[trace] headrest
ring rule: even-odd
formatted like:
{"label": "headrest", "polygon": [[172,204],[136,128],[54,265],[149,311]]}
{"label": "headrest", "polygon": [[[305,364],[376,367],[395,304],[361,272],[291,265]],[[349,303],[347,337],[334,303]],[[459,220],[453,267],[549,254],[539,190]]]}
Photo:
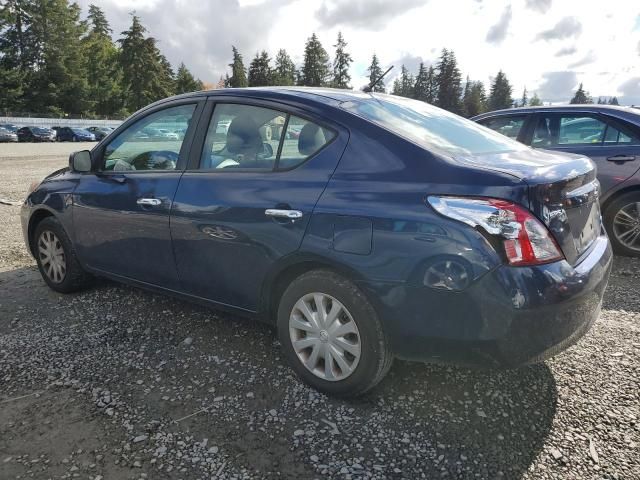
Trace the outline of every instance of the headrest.
{"label": "headrest", "polygon": [[233,119],[228,129],[227,134],[226,148],[231,153],[241,153],[249,148],[260,148],[262,145],[262,139],[260,135],[259,129],[255,121],[249,115],[240,115]]}
{"label": "headrest", "polygon": [[322,129],[317,125],[312,123],[308,123],[301,129],[298,141],[298,149],[301,154],[307,156],[311,155],[320,149],[325,143],[325,138]]}

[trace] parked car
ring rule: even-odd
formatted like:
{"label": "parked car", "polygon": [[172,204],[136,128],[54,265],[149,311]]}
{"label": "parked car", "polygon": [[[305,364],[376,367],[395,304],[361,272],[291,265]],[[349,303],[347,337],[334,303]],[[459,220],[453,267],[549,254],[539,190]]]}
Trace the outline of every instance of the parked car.
{"label": "parked car", "polygon": [[[369,390],[385,375],[394,357],[510,366],[539,361],[566,348],[589,329],[598,316],[612,261],[611,247],[601,226],[595,165],[587,157],[534,150],[465,119],[421,102],[393,96],[340,90],[273,87],[203,92],[166,99],[139,111],[94,149],[71,154],[69,168],[53,173],[29,193],[22,209],[23,232],[45,282],[57,292],[73,292],[86,286],[94,275],[176,295],[269,322],[277,326],[281,346],[294,371],[306,382],[325,393],[352,396]],[[184,142],[138,142],[139,132],[182,122],[187,131]],[[261,137],[262,126],[272,124],[297,125],[299,136],[280,135],[274,146]],[[218,124],[230,120],[223,137]]]}
{"label": "parked car", "polygon": [[108,127],[102,127],[93,126],[86,128],[86,130],[94,135],[96,140],[100,141],[104,138],[109,134],[110,134],[112,130]]}
{"label": "parked car", "polygon": [[4,128],[14,133],[17,133],[17,130],[20,128],[16,125],[12,124],[0,124],[0,128]]}
{"label": "parked car", "polygon": [[28,127],[23,127],[17,130],[18,142],[54,142],[56,139],[56,132],[47,128],[31,126],[26,126]]}
{"label": "parked car", "polygon": [[17,134],[13,132],[2,127],[0,127],[0,142],[17,142],[18,138]]}
{"label": "parked car", "polygon": [[57,135],[57,141],[70,141],[74,142],[85,141],[95,141],[96,139],[94,134],[84,129],[73,127],[63,127],[58,130]]}
{"label": "parked car", "polygon": [[640,256],[640,111],[622,107],[595,105],[564,105],[565,106],[517,108],[486,113],[472,118],[477,122],[532,147],[561,152],[578,154],[588,156],[596,163],[602,192],[600,199],[604,224],[616,252],[630,256]]}

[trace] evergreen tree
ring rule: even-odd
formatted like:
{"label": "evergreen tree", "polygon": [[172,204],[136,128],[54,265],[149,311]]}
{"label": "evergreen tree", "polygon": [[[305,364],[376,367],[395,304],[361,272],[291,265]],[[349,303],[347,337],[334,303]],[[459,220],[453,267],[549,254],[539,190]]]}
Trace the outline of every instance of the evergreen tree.
{"label": "evergreen tree", "polygon": [[523,94],[520,103],[520,107],[524,107],[528,105],[528,99],[526,86],[523,91]]}
{"label": "evergreen tree", "polygon": [[272,84],[272,73],[270,65],[271,60],[267,52],[263,50],[260,54],[256,53],[256,55],[250,64],[248,75],[248,85],[251,87],[268,86]]}
{"label": "evergreen tree", "polygon": [[543,104],[540,98],[538,97],[537,92],[534,92],[534,94],[531,98],[529,102],[529,106],[533,106],[531,107],[538,106],[542,106]]}
{"label": "evergreen tree", "polygon": [[236,47],[232,45],[233,59],[231,64],[228,65],[232,68],[232,73],[229,79],[229,87],[238,88],[248,87],[247,72],[243,62],[243,58]]}
{"label": "evergreen tree", "polygon": [[422,61],[420,64],[418,73],[415,80],[413,91],[413,98],[429,103],[434,103],[436,97],[434,75],[434,70],[431,65],[428,69]]}
{"label": "evergreen tree", "polygon": [[573,97],[570,101],[570,104],[585,104],[592,103],[592,99],[588,94],[583,88],[583,84],[581,82],[579,86]]}
{"label": "evergreen tree", "polygon": [[337,42],[334,46],[336,49],[333,67],[333,79],[332,86],[336,88],[351,89],[349,83],[351,79],[349,72],[349,68],[353,60],[350,54],[345,50],[347,45],[343,37],[341,31],[338,34]]}
{"label": "evergreen tree", "polygon": [[190,92],[203,90],[204,87],[202,82],[198,79],[196,79],[183,63],[181,63],[176,73],[174,81],[175,87],[175,93],[178,94]]}
{"label": "evergreen tree", "polygon": [[275,66],[273,72],[273,84],[280,86],[290,86],[295,84],[296,80],[296,70],[295,65],[288,53],[284,49],[280,49],[277,54],[275,60]]}
{"label": "evergreen tree", "polygon": [[119,53],[110,36],[111,29],[102,10],[94,5],[90,5],[88,18],[89,32],[82,42],[84,66],[88,81],[88,96],[92,112],[103,116],[116,115],[122,116],[126,114],[123,110],[122,72],[118,59]]}
{"label": "evergreen tree", "polygon": [[311,37],[307,40],[305,47],[303,66],[300,73],[299,84],[306,86],[325,86],[330,76],[330,71],[329,56],[314,32]]}
{"label": "evergreen tree", "polygon": [[413,98],[414,94],[414,87],[415,81],[413,75],[409,73],[408,69],[402,64],[400,76],[399,76],[394,83],[394,87],[393,94],[409,98]]}
{"label": "evergreen tree", "polygon": [[[369,79],[370,83],[376,81],[384,72],[380,66],[379,61],[375,53],[373,55],[371,64],[368,69],[369,75]],[[380,80],[376,85],[372,87],[371,92],[380,92],[385,93],[386,89],[385,87],[384,80]]]}
{"label": "evergreen tree", "polygon": [[117,41],[121,45],[120,64],[123,74],[123,82],[126,105],[129,111],[135,111],[152,102],[165,97],[171,94],[170,85],[172,81],[172,73],[167,61],[160,53],[156,45],[156,40],[151,37],[145,38],[146,29],[141,23],[139,17],[133,13],[131,27],[122,33],[123,37]]}
{"label": "evergreen tree", "polygon": [[596,103],[600,105],[601,104],[605,104],[607,103],[606,100],[599,96],[597,101]]}
{"label": "evergreen tree", "polygon": [[500,70],[494,79],[490,89],[490,93],[488,103],[489,110],[494,110],[510,108],[513,107],[512,88],[505,74]]}
{"label": "evergreen tree", "polygon": [[466,117],[472,117],[486,111],[487,109],[487,100],[484,86],[482,82],[478,81],[470,81],[468,77],[466,82],[463,97],[463,103],[464,113]]}
{"label": "evergreen tree", "polygon": [[462,113],[461,96],[462,92],[460,71],[457,65],[457,61],[454,52],[446,49],[443,49],[437,65],[437,71],[435,75],[435,83],[437,90],[437,98],[436,102],[437,106],[458,114]]}
{"label": "evergreen tree", "polygon": [[0,8],[0,109],[5,110],[23,108],[23,103],[21,98],[30,68],[33,62],[34,42],[31,33],[31,12],[33,8],[32,2],[23,0],[7,0]]}
{"label": "evergreen tree", "polygon": [[614,96],[610,98],[608,102],[609,105],[619,105],[619,104],[618,100],[616,96]]}

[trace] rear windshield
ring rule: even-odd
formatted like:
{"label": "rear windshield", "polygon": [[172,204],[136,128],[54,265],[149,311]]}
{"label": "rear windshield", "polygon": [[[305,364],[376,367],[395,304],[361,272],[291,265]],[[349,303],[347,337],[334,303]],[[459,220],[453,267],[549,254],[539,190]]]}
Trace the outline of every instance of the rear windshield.
{"label": "rear windshield", "polygon": [[372,94],[370,99],[359,101],[351,101],[342,103],[343,108],[415,143],[427,149],[435,149],[453,155],[474,155],[522,150],[528,148],[523,145],[476,123],[421,101],[383,94]]}

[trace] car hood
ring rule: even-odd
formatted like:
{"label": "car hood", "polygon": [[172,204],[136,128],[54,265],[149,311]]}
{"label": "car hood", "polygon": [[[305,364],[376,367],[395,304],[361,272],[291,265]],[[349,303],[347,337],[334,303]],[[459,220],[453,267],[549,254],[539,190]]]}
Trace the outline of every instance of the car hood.
{"label": "car hood", "polygon": [[512,175],[531,184],[551,182],[563,179],[568,179],[582,176],[594,169],[594,165],[588,157],[567,153],[560,153],[539,149],[524,149],[516,151],[468,156],[455,156],[454,160],[461,163]]}

